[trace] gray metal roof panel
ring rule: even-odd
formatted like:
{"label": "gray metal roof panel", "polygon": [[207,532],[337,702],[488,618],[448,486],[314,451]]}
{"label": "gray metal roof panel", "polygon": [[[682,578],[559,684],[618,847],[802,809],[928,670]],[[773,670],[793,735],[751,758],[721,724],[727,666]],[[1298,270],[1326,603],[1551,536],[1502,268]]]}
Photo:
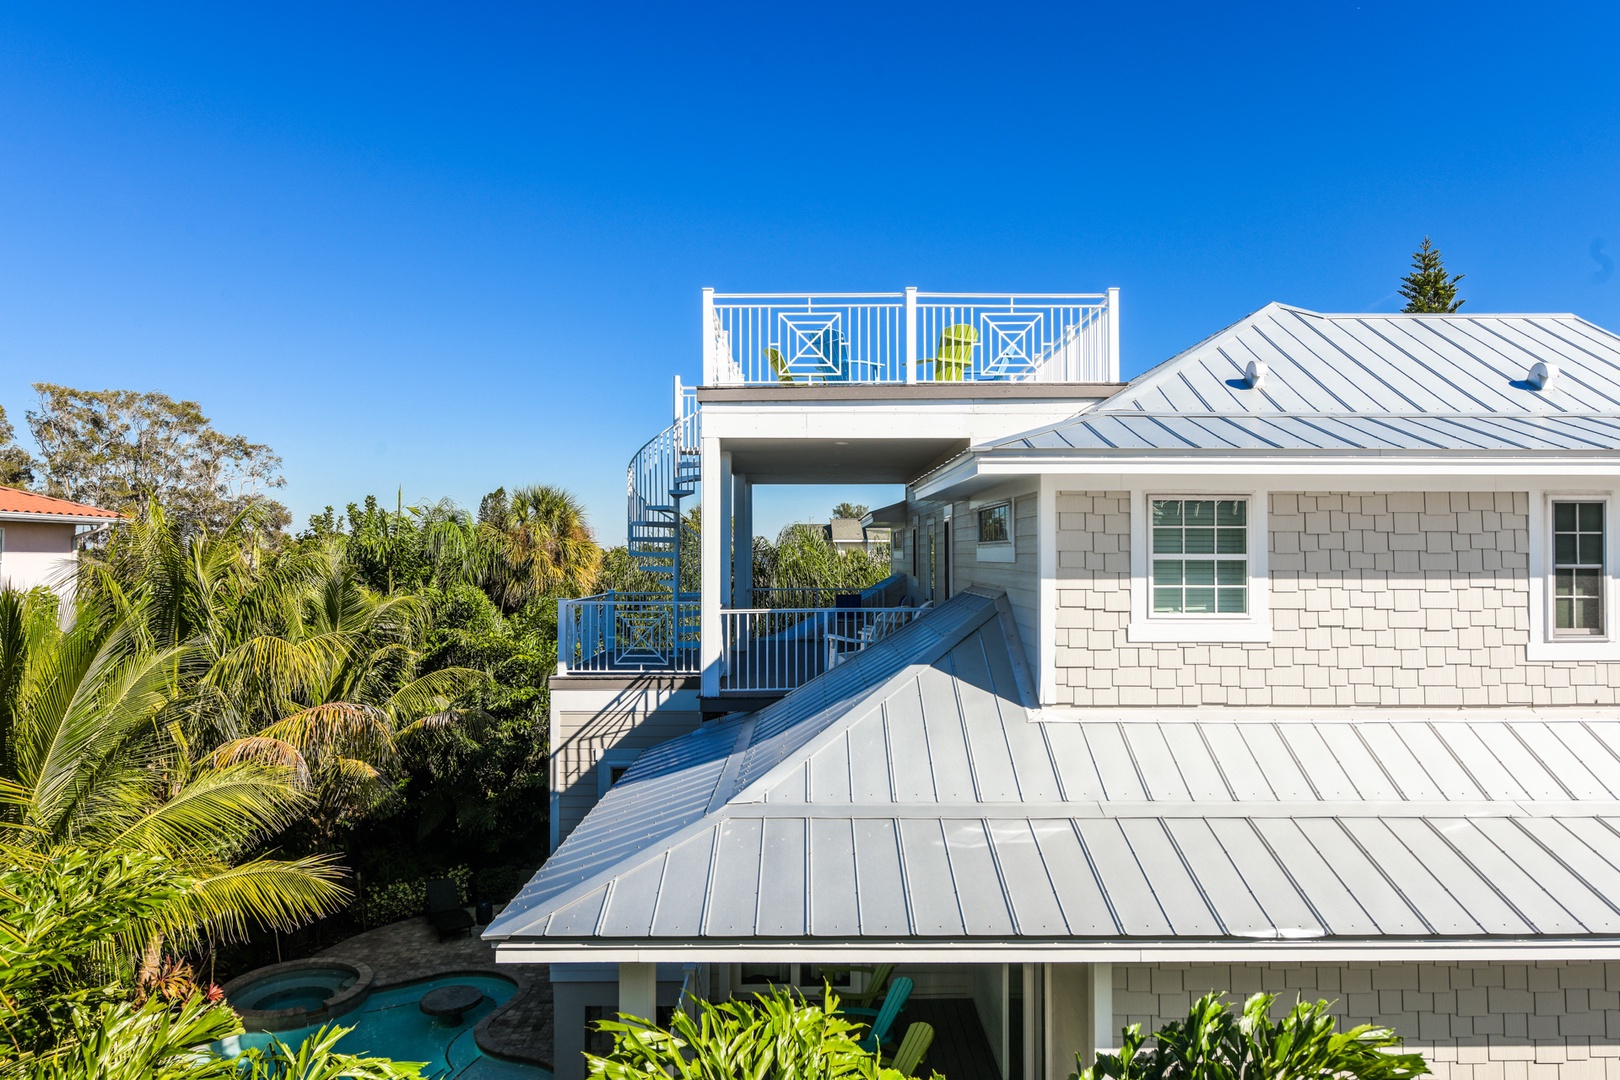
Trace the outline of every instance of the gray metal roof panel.
{"label": "gray metal roof panel", "polygon": [[[1201,450],[1261,451],[1516,450],[1574,451],[1620,449],[1620,337],[1571,315],[1326,315],[1273,303],[1134,380],[1113,397],[1065,423],[991,444],[990,448],[1107,451]],[[1552,385],[1537,392],[1525,380],[1537,361],[1553,362],[1560,371]],[[1251,360],[1263,361],[1269,370],[1263,388],[1249,388],[1244,371]]]}

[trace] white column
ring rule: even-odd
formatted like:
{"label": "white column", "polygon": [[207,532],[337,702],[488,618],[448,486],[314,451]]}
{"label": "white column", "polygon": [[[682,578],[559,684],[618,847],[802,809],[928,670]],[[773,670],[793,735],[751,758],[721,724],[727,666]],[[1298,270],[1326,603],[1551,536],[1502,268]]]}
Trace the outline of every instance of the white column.
{"label": "white column", "polygon": [[734,525],[732,607],[745,608],[752,606],[752,548],[753,530],[752,507],[752,484],[746,476],[733,473],[733,517]]}
{"label": "white column", "polygon": [[714,289],[703,287],[701,308],[702,330],[703,382],[703,386],[716,386],[719,382],[719,366],[714,325],[715,312],[714,303]]}
{"label": "white column", "polygon": [[1120,351],[1119,290],[1116,286],[1107,290],[1108,315],[1107,319],[1108,339],[1107,380],[1115,382],[1119,381],[1121,368]]}
{"label": "white column", "polygon": [[905,287],[905,300],[904,381],[909,384],[916,382],[917,340],[917,287]]}
{"label": "white column", "polygon": [[656,963],[619,963],[619,996],[618,1011],[622,1014],[641,1018],[650,1022],[656,1022],[656,998],[657,992]]}
{"label": "white column", "polygon": [[701,693],[705,696],[717,696],[720,688],[720,660],[722,653],[721,605],[723,509],[721,476],[722,468],[719,438],[703,437],[700,444],[701,492],[700,509],[700,560],[701,564],[699,610]]}
{"label": "white column", "polygon": [[1089,1051],[1093,1057],[1100,1052],[1118,1050],[1118,1031],[1114,1024],[1112,991],[1113,987],[1112,963],[1094,963],[1090,966],[1090,1021],[1091,1037]]}
{"label": "white column", "polygon": [[1051,475],[1041,475],[1037,508],[1038,560],[1038,630],[1036,676],[1038,701],[1043,706],[1057,704],[1056,685],[1057,681],[1056,646],[1058,594],[1057,581],[1058,559],[1057,543],[1058,527],[1057,494],[1058,478]]}
{"label": "white column", "polygon": [[728,451],[721,451],[720,485],[721,510],[719,519],[721,548],[720,555],[720,601],[722,608],[731,606],[730,599],[732,594],[731,579],[734,545],[733,540],[734,520],[734,487],[732,467],[732,454]]}

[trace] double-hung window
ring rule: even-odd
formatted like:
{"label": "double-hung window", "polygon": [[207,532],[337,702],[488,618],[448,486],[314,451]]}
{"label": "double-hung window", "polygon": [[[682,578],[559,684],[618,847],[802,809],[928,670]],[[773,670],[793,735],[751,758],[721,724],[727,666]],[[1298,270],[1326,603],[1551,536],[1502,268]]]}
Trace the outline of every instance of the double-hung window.
{"label": "double-hung window", "polygon": [[1152,562],[1151,611],[1153,616],[1240,616],[1248,614],[1248,501],[1244,499],[1150,499]]}
{"label": "double-hung window", "polygon": [[1600,637],[1605,634],[1604,616],[1605,556],[1605,503],[1598,501],[1555,501],[1551,504],[1553,549],[1552,569],[1553,599],[1553,636],[1560,638]]}

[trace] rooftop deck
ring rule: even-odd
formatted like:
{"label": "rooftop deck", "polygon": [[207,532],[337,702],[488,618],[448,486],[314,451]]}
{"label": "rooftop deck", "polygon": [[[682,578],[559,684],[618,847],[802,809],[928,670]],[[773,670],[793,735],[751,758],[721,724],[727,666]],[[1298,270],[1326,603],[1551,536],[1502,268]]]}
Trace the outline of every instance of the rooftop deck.
{"label": "rooftop deck", "polygon": [[804,294],[719,294],[703,291],[704,381],[705,387],[850,384],[898,384],[982,382],[1110,383],[1118,380],[1118,289],[1101,294],[985,294],[925,293],[910,288],[897,293]]}

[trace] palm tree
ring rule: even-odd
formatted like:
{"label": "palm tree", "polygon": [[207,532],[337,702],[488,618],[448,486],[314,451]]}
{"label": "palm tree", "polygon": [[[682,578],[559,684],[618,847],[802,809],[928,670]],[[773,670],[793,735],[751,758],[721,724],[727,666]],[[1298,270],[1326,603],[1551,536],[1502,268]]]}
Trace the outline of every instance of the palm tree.
{"label": "palm tree", "polygon": [[603,554],[594,537],[581,502],[569,492],[555,486],[535,485],[517,489],[508,497],[486,500],[482,515],[486,528],[492,530],[500,560],[494,595],[507,610],[515,610],[534,597],[549,594],[584,596],[594,589],[601,570]]}
{"label": "palm tree", "polygon": [[146,612],[138,605],[114,616],[84,604],[66,630],[57,626],[52,605],[6,589],[0,592],[0,669],[12,673],[0,690],[0,714],[8,718],[0,799],[0,844],[24,851],[47,851],[65,846],[160,856],[191,880],[191,886],[165,914],[166,933],[188,942],[204,936],[239,937],[254,923],[288,929],[337,908],[348,897],[330,856],[285,860],[250,855],[265,841],[304,816],[312,802],[293,765],[265,760],[231,760],[192,745],[180,723],[164,718],[182,679],[192,676],[199,654],[193,647],[154,648],[146,638]]}

